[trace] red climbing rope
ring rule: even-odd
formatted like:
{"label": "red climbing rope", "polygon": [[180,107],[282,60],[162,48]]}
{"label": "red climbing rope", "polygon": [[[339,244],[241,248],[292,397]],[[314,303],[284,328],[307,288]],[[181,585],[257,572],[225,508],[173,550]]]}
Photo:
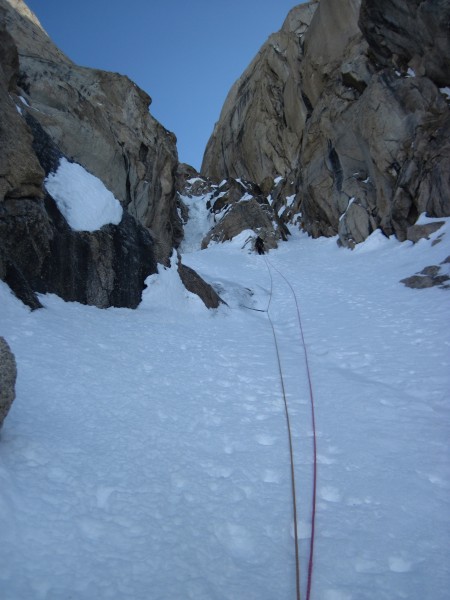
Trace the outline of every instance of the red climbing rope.
{"label": "red climbing rope", "polygon": [[285,414],[287,427],[289,446],[291,473],[291,482],[294,529],[295,563],[296,573],[296,600],[301,600],[300,583],[300,568],[299,549],[298,536],[297,513],[296,491],[295,478],[294,457],[292,437],[289,412],[285,387],[280,354],[275,328],[269,310],[272,299],[273,285],[273,278],[266,258],[265,258],[270,278],[270,289],[269,300],[266,311],[273,335],[277,358],[284,404]]}
{"label": "red climbing rope", "polygon": [[[272,296],[272,274],[271,276],[269,265],[282,277],[289,287],[294,298],[297,310],[298,321],[301,340],[304,353],[304,358],[308,381],[311,411],[312,434],[313,444],[313,484],[311,514],[311,532],[309,558],[306,600],[310,600],[311,595],[314,557],[315,528],[316,512],[317,469],[317,442],[315,416],[315,404],[310,365],[306,346],[300,308],[296,294],[293,287],[286,277],[273,265],[264,257],[270,274],[271,282],[271,291],[268,309],[269,308]],[[297,598],[299,598],[299,592],[297,592]]]}

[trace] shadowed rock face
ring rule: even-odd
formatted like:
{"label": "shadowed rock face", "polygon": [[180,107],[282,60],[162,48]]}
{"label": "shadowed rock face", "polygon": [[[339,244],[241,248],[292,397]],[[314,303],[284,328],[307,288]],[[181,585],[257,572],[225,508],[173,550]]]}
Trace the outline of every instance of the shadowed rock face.
{"label": "shadowed rock face", "polygon": [[[295,202],[284,215],[301,214],[301,226],[314,236],[339,234],[340,243],[350,247],[362,241],[377,227],[389,236],[394,233],[403,240],[421,212],[433,217],[450,216],[450,118],[448,99],[439,86],[449,85],[449,53],[448,18],[437,18],[450,12],[449,2],[399,0],[380,2],[373,0],[321,0],[294,8],[281,31],[271,37],[230,92],[205,153],[202,171],[209,177],[244,176],[262,186],[265,179],[283,175]],[[303,18],[308,10],[313,18]],[[301,31],[294,25],[303,22]],[[431,52],[432,39],[437,42]]]}
{"label": "shadowed rock face", "polygon": [[359,24],[375,58],[381,65],[389,67],[393,66],[403,71],[407,71],[408,67],[413,68],[417,76],[426,76],[441,87],[450,86],[450,3],[446,0],[362,0]]}

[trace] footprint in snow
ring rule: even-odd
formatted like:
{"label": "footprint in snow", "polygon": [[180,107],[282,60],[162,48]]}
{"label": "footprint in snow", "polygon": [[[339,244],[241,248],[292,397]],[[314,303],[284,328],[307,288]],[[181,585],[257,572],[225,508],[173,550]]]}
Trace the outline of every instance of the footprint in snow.
{"label": "footprint in snow", "polygon": [[331,502],[339,502],[341,499],[341,495],[338,489],[332,486],[325,486],[320,489],[319,494],[320,498],[326,501]]}
{"label": "footprint in snow", "polygon": [[266,483],[279,483],[280,481],[280,475],[274,470],[270,469],[266,469],[263,476],[263,481]]}
{"label": "footprint in snow", "polygon": [[102,509],[107,508],[111,494],[116,491],[116,487],[105,486],[101,486],[96,490],[97,507]]}
{"label": "footprint in snow", "polygon": [[336,463],[336,460],[332,458],[322,455],[319,454],[317,457],[317,462],[320,464],[326,465],[330,465]]}
{"label": "footprint in snow", "polygon": [[224,523],[220,524],[215,524],[213,529],[216,537],[220,542],[234,558],[250,562],[254,562],[258,555],[257,548],[255,541],[248,530],[239,524],[231,523]]}
{"label": "footprint in snow", "polygon": [[378,574],[382,573],[386,570],[378,564],[378,563],[374,561],[369,559],[360,558],[355,561],[354,565],[356,573],[371,574]]}
{"label": "footprint in snow", "polygon": [[335,589],[328,589],[327,591],[326,589],[324,596],[324,600],[352,600],[352,595],[342,591]]}
{"label": "footprint in snow", "polygon": [[399,556],[391,556],[389,559],[389,567],[392,572],[401,573],[411,572],[412,563]]}
{"label": "footprint in snow", "polygon": [[270,446],[274,444],[277,438],[273,436],[266,434],[257,434],[259,435],[255,436],[255,440],[261,445],[266,446]]}

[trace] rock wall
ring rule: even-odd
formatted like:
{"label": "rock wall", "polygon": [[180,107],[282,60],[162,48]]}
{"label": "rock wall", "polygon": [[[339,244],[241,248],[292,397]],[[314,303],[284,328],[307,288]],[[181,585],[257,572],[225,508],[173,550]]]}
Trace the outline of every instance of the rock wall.
{"label": "rock wall", "polygon": [[[376,228],[405,240],[407,230],[423,211],[434,217],[450,216],[449,137],[450,124],[448,90],[440,89],[450,85],[449,43],[448,28],[450,8],[448,1],[366,0],[321,0],[294,8],[280,32],[271,37],[230,92],[206,150],[202,170],[206,176],[220,178],[232,173],[234,177],[245,177],[259,184],[278,175],[284,175],[289,194],[295,193],[295,202],[285,214],[301,214],[301,225],[313,236],[338,234],[341,243],[350,247],[363,240]],[[309,22],[305,14],[313,15]]]}
{"label": "rock wall", "polygon": [[15,42],[18,50],[20,74],[18,80],[18,92],[30,106],[23,105],[22,110],[31,113],[60,149],[63,154],[83,166],[103,181],[106,186],[139,222],[151,230],[157,241],[157,259],[167,263],[173,247],[179,243],[182,233],[176,209],[175,174],[178,161],[175,136],[158,123],[149,113],[150,97],[125,76],[77,66],[55,47],[35,17],[21,0],[0,0],[5,25]]}
{"label": "rock wall", "polygon": [[[6,281],[20,298],[32,308],[41,306],[35,292],[53,292],[65,299],[106,307],[111,305],[134,307],[139,303],[146,276],[156,271],[156,262],[167,263],[170,255],[182,238],[182,224],[177,212],[176,171],[178,163],[175,137],[158,123],[148,112],[150,97],[126,77],[113,73],[78,67],[56,48],[35,17],[22,0],[0,0],[0,278]],[[45,176],[56,169],[62,156],[81,165],[100,179],[122,204],[124,211],[122,222],[118,226],[108,225],[93,233],[72,231],[43,186]]]}
{"label": "rock wall", "polygon": [[281,30],[270,37],[241,77],[230,90],[205,152],[201,172],[207,176],[218,181],[232,177],[245,179],[260,184],[267,176],[284,175],[297,165],[302,135],[310,107],[307,99],[302,96],[299,66],[303,53],[300,41],[310,23],[317,5],[316,0],[294,8],[289,14]]}

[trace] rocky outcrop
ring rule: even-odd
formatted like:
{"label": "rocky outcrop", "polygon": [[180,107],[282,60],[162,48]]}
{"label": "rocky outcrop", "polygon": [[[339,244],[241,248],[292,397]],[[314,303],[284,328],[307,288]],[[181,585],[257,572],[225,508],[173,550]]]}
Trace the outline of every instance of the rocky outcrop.
{"label": "rocky outcrop", "polygon": [[[283,186],[279,185],[281,178],[275,184],[273,180],[264,182],[262,187],[243,179],[228,178],[216,183],[201,175],[188,165],[180,165],[178,181],[179,197],[179,209],[188,232],[188,240],[183,240],[180,249],[189,252],[195,249],[205,249],[212,242],[219,243],[229,241],[247,231],[247,239],[244,245],[253,248],[255,240],[259,235],[263,239],[266,249],[276,248],[280,240],[286,240],[290,232],[278,216],[278,208],[282,211],[282,190]],[[276,199],[270,194],[270,190],[276,191]],[[189,223],[192,219],[193,228]]]}
{"label": "rocky outcrop", "polygon": [[19,63],[17,49],[13,39],[6,30],[0,28],[0,134],[1,138],[0,155],[0,198],[42,197],[42,185],[45,174],[32,150],[32,135],[11,98],[9,94],[17,92],[16,86],[19,73]]}
{"label": "rocky outcrop", "polygon": [[16,362],[13,354],[8,344],[4,338],[0,336],[0,429],[15,398],[15,386],[17,374]]}
{"label": "rocky outcrop", "polygon": [[407,239],[415,243],[422,239],[429,239],[429,236],[440,229],[445,223],[445,221],[440,221],[423,224],[417,224],[412,226],[407,229]]}
{"label": "rocky outcrop", "polygon": [[[202,171],[212,177],[234,176],[252,179],[261,186],[278,175],[284,176],[284,189],[276,201],[277,213],[285,205],[282,220],[296,218],[303,228],[314,236],[339,234],[339,243],[352,248],[378,227],[387,235],[395,234],[401,241],[422,212],[434,217],[450,216],[450,114],[447,93],[439,88],[450,84],[448,20],[449,2],[398,0],[380,3],[376,0],[321,0],[294,8],[281,31],[271,37],[230,92],[205,153]],[[303,16],[308,10],[313,15],[308,24]],[[301,30],[296,29],[296,22],[302,22]]]}
{"label": "rocky outcrop", "polygon": [[407,287],[415,289],[424,289],[436,286],[446,290],[450,289],[450,270],[448,266],[450,263],[450,256],[439,265],[433,265],[425,267],[420,273],[404,279],[400,281]]}
{"label": "rocky outcrop", "polygon": [[286,239],[288,231],[278,218],[269,201],[262,193],[261,189],[253,183],[241,180],[229,179],[216,186],[214,192],[210,195],[207,206],[214,216],[214,225],[202,241],[202,248],[206,248],[211,241],[222,242],[231,240],[244,231],[249,230],[253,232],[252,241],[258,236],[264,241],[266,250],[276,248],[280,239]]}

